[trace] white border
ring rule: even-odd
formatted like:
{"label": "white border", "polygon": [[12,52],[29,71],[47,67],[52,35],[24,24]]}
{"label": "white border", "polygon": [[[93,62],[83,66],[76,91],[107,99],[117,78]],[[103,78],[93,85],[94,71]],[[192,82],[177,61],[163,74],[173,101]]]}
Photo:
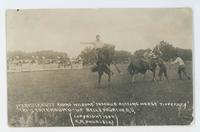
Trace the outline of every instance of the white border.
{"label": "white border", "polygon": [[[200,25],[199,27],[200,19],[200,0],[1,0],[0,3],[0,65],[0,124],[0,132],[14,132],[12,131],[20,132],[24,132],[31,131],[29,132],[39,131],[37,132],[43,131],[41,132],[47,131],[51,132],[56,131],[93,131],[91,132],[98,131],[134,131],[132,130],[143,132],[150,131],[148,132],[172,131],[191,132],[196,131],[200,131],[200,89],[200,84],[199,80],[200,70],[196,67],[200,67],[200,62],[198,59],[198,55],[200,55]],[[193,60],[194,82],[194,104],[195,108],[194,112],[195,118],[193,125],[189,126],[143,126],[121,127],[82,127],[74,128],[70,127],[36,128],[12,128],[8,127],[7,122],[7,87],[6,80],[7,82],[6,75],[6,43],[5,36],[6,38],[5,25],[5,9],[36,9],[59,8],[142,8],[140,7],[147,8],[152,8],[156,7],[158,8],[163,7],[161,8],[172,7],[190,7],[193,9],[194,27],[193,25],[194,33]]]}

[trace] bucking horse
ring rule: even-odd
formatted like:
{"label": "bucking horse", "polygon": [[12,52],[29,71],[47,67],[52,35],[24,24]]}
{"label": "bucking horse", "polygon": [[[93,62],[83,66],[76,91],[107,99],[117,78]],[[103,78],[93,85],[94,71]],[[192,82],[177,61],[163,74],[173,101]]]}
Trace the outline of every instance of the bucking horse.
{"label": "bucking horse", "polygon": [[101,83],[102,76],[104,73],[108,75],[108,80],[109,86],[110,88],[111,78],[111,77],[113,73],[110,68],[110,66],[112,63],[117,70],[119,74],[120,72],[120,71],[113,59],[115,54],[115,47],[112,45],[106,45],[102,48],[101,48],[98,54],[99,54],[99,56],[97,60],[96,65],[92,68],[92,72],[97,72],[98,74],[98,83],[97,88],[99,88]]}
{"label": "bucking horse", "polygon": [[139,73],[144,74],[145,76],[145,74],[148,70],[152,72],[153,74],[153,79],[151,80],[156,81],[156,69],[158,65],[159,69],[159,80],[162,80],[163,73],[165,77],[168,81],[167,69],[165,64],[163,60],[159,57],[158,58],[150,59],[149,61],[145,61],[145,60],[140,58],[138,59],[132,60],[129,65],[128,68],[128,72],[129,72],[131,76],[131,79],[132,85],[135,81],[135,75],[137,75]]}

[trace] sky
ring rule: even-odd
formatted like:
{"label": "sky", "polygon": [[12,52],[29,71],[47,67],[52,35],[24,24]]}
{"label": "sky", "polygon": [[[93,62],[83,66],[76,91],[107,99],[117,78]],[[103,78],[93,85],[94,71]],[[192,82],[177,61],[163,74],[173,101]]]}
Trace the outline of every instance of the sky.
{"label": "sky", "polygon": [[20,51],[31,52],[45,50],[50,50],[66,52],[70,57],[77,56],[87,45],[80,44],[80,42],[90,42],[95,40],[96,33],[100,35],[103,42],[115,45],[117,50],[125,50],[132,53],[139,49],[153,48],[156,45],[161,41],[164,40],[177,47],[188,49],[192,49],[193,45],[192,14],[192,10],[188,8],[135,8],[119,9],[121,8],[111,9],[104,9],[99,9],[37,9],[9,10],[6,13],[6,31],[7,51],[22,50]]}

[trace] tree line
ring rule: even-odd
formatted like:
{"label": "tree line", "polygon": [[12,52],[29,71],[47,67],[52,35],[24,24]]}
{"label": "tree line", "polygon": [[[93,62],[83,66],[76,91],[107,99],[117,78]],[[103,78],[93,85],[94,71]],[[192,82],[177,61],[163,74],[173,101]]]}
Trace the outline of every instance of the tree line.
{"label": "tree line", "polygon": [[[175,47],[171,44],[165,41],[160,41],[159,44],[154,47],[153,47],[152,51],[156,54],[158,53],[158,49],[160,50],[162,54],[160,55],[159,55],[163,60],[168,61],[173,58],[173,59],[177,56],[175,55],[179,55],[183,60],[190,61],[192,60],[192,49],[184,49],[176,47]],[[149,48],[145,49],[141,49],[137,50],[133,53],[132,53],[128,51],[122,50],[115,50],[113,57],[113,61],[114,61],[117,63],[125,63],[129,62],[130,58],[140,59],[144,54],[146,52],[151,49],[147,49]],[[94,64],[96,61],[95,55],[95,51],[93,48],[87,47],[81,52],[79,56],[83,59],[83,63],[86,64]],[[112,52],[114,51],[109,51]]]}
{"label": "tree line", "polygon": [[69,57],[67,53],[63,52],[58,52],[50,50],[46,50],[42,51],[30,52],[31,53],[20,51],[8,51],[7,54],[8,58],[13,59],[17,58],[24,59],[43,59],[41,58],[46,59],[55,59],[62,58],[69,59]]}
{"label": "tree line", "polygon": [[[178,55],[184,60],[192,60],[192,49],[184,49],[176,47],[175,47],[171,44],[165,41],[160,41],[158,45],[156,45],[153,49],[154,53],[157,53],[158,49],[163,53],[160,56],[163,60],[168,61],[172,58],[173,58],[177,55]],[[20,51],[16,51],[8,52],[7,55],[10,58],[14,58],[17,56],[20,58],[25,59],[36,58],[34,57],[40,58],[45,57],[43,58],[50,59],[54,59],[63,58],[69,60],[69,57],[67,53],[63,52],[59,52],[48,50],[46,51],[40,51],[28,53]],[[105,48],[102,50],[110,50],[106,53],[111,53],[112,57],[113,57],[113,61],[115,61],[115,63],[128,63],[130,58],[136,58],[138,59],[143,56],[143,54],[147,51],[152,49],[141,49],[137,50],[133,53],[123,50],[115,50],[115,46],[111,44],[110,48]],[[86,47],[85,49],[81,51],[81,53],[77,56],[81,58],[84,65],[87,65],[96,63],[96,60],[95,49],[94,49],[90,47]]]}

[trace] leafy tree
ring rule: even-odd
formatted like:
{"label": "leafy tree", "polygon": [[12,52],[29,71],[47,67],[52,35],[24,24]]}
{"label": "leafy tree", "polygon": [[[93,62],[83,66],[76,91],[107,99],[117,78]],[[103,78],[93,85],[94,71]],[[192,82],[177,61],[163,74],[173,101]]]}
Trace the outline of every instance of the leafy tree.
{"label": "leafy tree", "polygon": [[96,61],[95,49],[88,47],[87,47],[82,51],[81,52],[79,56],[83,61],[83,65],[92,64],[94,64]]}
{"label": "leafy tree", "polygon": [[119,51],[115,51],[114,60],[116,63],[127,63],[130,57],[131,57],[131,53],[127,51],[121,50]]}
{"label": "leafy tree", "polygon": [[159,48],[162,53],[161,58],[166,61],[167,61],[172,58],[174,58],[176,54],[176,50],[175,47],[172,47],[174,46],[168,43],[169,42],[161,41],[160,44],[154,47],[154,51],[157,51],[155,50]]}
{"label": "leafy tree", "polygon": [[166,61],[170,60],[172,58],[176,57],[176,55],[178,55],[184,60],[192,60],[192,51],[193,50],[189,49],[175,48],[173,45],[168,43],[169,42],[164,41],[160,41],[159,45],[158,45],[154,47],[154,51],[155,51],[159,48],[162,53],[161,58]]}

